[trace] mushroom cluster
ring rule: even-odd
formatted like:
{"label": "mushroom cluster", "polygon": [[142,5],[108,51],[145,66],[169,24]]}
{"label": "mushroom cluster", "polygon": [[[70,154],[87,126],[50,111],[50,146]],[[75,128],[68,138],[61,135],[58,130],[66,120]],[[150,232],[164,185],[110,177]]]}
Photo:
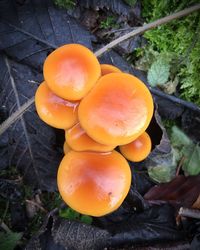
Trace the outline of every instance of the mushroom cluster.
{"label": "mushroom cluster", "polygon": [[[153,113],[153,99],[148,89],[144,83],[134,76],[123,72],[115,66],[106,64],[100,64],[93,52],[87,48],[79,44],[67,44],[57,49],[46,58],[43,69],[44,76],[44,80],[37,89],[35,96],[35,103],[37,112],[40,118],[46,123],[53,127],[65,130],[65,142],[63,148],[65,154],[58,169],[57,179],[58,189],[63,200],[71,207],[75,210],[81,213],[94,216],[102,216],[115,210],[120,206],[127,195],[131,184],[131,171],[127,160],[136,162],[144,160],[151,151],[151,140],[149,136],[145,131],[150,123]],[[119,146],[119,150],[113,150]]]}

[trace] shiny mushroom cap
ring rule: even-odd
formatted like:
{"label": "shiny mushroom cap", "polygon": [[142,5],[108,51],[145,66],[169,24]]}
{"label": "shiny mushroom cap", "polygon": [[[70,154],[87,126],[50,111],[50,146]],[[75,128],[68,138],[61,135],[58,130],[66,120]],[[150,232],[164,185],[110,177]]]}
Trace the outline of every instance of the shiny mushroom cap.
{"label": "shiny mushroom cap", "polygon": [[78,110],[78,117],[81,125],[88,135],[94,140],[102,144],[109,145],[123,145],[129,143],[138,137],[145,131],[149,124],[153,114],[153,100],[151,94],[145,84],[135,77],[129,74],[123,73],[112,73],[101,77],[95,86],[85,98],[80,103]]}
{"label": "shiny mushroom cap", "polygon": [[45,82],[41,83],[36,92],[35,97],[35,102],[36,110],[39,116],[44,122],[53,127],[61,129],[67,129],[71,127],[75,124],[77,123],[78,119],[77,109],[79,104],[79,102],[73,102],[65,100],[59,97],[52,92],[49,88]]}
{"label": "shiny mushroom cap", "polygon": [[107,153],[81,152],[70,151],[67,155],[65,155],[59,166],[57,178],[58,188],[62,198],[71,208],[83,214],[94,216],[102,216],[116,210],[122,203],[129,191],[131,183],[131,172],[128,163],[122,155],[115,151]]}
{"label": "shiny mushroom cap", "polygon": [[85,131],[80,125],[80,123],[78,123],[75,125],[70,129],[65,131],[65,137],[68,144],[74,151],[84,151],[103,152],[108,152],[113,150],[116,146],[112,146],[106,145],[101,144],[95,141],[90,137],[89,137]]}
{"label": "shiny mushroom cap", "polygon": [[143,160],[150,154],[152,145],[150,136],[145,132],[141,135],[135,140],[130,143],[119,147],[120,151],[125,158],[131,161],[135,162],[139,162]]}
{"label": "shiny mushroom cap", "polygon": [[57,95],[65,99],[70,100],[79,100],[83,98],[91,89],[95,84],[101,74],[101,70],[100,65],[94,53],[87,48],[82,45],[78,44],[67,44],[57,49],[50,54],[46,59],[44,63],[43,71],[45,80],[52,91]]}

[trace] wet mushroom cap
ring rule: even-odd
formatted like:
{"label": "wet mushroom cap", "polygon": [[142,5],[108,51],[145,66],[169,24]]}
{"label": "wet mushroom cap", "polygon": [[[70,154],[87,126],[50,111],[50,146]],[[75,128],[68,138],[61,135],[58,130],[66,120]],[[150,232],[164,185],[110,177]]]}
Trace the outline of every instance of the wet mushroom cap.
{"label": "wet mushroom cap", "polygon": [[125,198],[130,188],[131,182],[131,172],[128,163],[122,155],[115,151],[107,153],[81,152],[70,151],[67,155],[65,155],[59,166],[57,178],[58,188],[62,198],[71,208],[83,214],[94,216],[102,216],[116,210],[121,204]]}
{"label": "wet mushroom cap", "polygon": [[135,77],[129,74],[123,73],[111,73],[100,78],[96,85],[84,99],[80,103],[78,110],[78,116],[80,124],[89,136],[94,140],[102,144],[109,145],[123,145],[129,143],[135,139],[145,131],[149,124],[153,114],[153,100],[151,94],[145,84]]}
{"label": "wet mushroom cap", "polygon": [[77,123],[78,119],[77,109],[79,104],[79,102],[73,102],[65,100],[59,97],[52,92],[49,88],[45,82],[41,83],[36,92],[35,97],[35,104],[37,112],[39,116],[44,122],[53,127],[61,129],[67,129],[71,127],[75,124]]}
{"label": "wet mushroom cap", "polygon": [[66,141],[65,141],[63,145],[63,150],[64,154],[66,154],[72,150]]}
{"label": "wet mushroom cap", "polygon": [[148,156],[151,151],[151,149],[152,145],[150,136],[145,132],[144,133],[137,138],[137,139],[130,143],[119,147],[120,151],[125,158],[131,161],[135,162],[139,162],[143,160]]}
{"label": "wet mushroom cap", "polygon": [[80,123],[78,123],[65,132],[65,137],[68,144],[73,150],[78,151],[84,151],[103,152],[108,152],[113,150],[116,146],[112,146],[106,145],[101,144],[95,141],[90,137],[89,137],[85,131],[80,125]]}
{"label": "wet mushroom cap", "polygon": [[45,80],[52,91],[57,95],[65,99],[70,100],[79,100],[83,98],[91,89],[95,84],[99,77],[100,77],[101,71],[100,65],[94,53],[87,48],[82,45],[78,44],[67,44],[57,49],[50,54],[46,59],[44,63],[43,71]]}
{"label": "wet mushroom cap", "polygon": [[118,68],[112,65],[108,64],[102,64],[100,65],[101,67],[101,74],[102,76],[107,74],[114,73],[121,73],[122,71]]}

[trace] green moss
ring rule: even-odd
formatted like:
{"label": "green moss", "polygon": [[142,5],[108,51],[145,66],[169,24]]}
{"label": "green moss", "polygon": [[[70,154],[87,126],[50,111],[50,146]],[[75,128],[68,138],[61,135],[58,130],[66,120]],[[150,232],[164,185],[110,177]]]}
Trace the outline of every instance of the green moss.
{"label": "green moss", "polygon": [[54,0],[54,2],[58,7],[68,9],[72,9],[74,6],[75,8],[76,2],[75,0]]}
{"label": "green moss", "polygon": [[[181,96],[187,100],[200,104],[200,83],[199,79],[200,69],[200,16],[199,12],[195,12],[186,17],[172,21],[167,24],[159,26],[158,28],[147,31],[144,35],[148,42],[148,44],[143,48],[143,52],[139,51],[142,56],[139,57],[139,62],[141,62],[141,58],[145,58],[145,63],[148,62],[149,53],[155,55],[155,52],[165,56],[166,54],[171,55],[172,59],[171,64],[171,76],[172,80],[176,74],[179,78],[179,84]],[[143,6],[142,10],[142,14],[146,21],[147,22],[151,22],[155,20],[188,7],[196,2],[192,0],[188,1],[185,0],[181,1],[171,0],[173,1],[165,0],[155,0],[151,1],[145,0],[141,2]]]}

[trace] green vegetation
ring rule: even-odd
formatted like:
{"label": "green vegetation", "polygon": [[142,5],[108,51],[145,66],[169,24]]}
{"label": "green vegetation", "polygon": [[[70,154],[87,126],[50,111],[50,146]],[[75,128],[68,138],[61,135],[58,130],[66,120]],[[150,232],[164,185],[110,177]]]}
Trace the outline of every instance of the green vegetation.
{"label": "green vegetation", "polygon": [[59,212],[59,216],[63,218],[73,220],[77,220],[81,221],[86,224],[91,224],[92,222],[92,218],[91,216],[83,215],[80,214],[72,209],[68,207],[68,208],[61,209]]}
{"label": "green vegetation", "polygon": [[0,232],[0,249],[3,250],[13,250],[19,242],[22,236],[22,234],[20,233],[16,233],[11,231],[6,233]]}
{"label": "green vegetation", "polygon": [[135,3],[136,5],[137,0],[124,0],[125,3],[132,7],[134,7]]}
{"label": "green vegetation", "polygon": [[76,2],[75,0],[54,0],[54,2],[58,7],[68,9],[72,9],[74,6],[75,8]]}
{"label": "green vegetation", "polygon": [[200,174],[199,161],[200,163],[200,146],[197,144],[193,143],[191,139],[182,131],[177,127],[173,126],[171,131],[171,140],[172,146],[176,154],[176,157],[178,161],[182,161],[182,168],[184,171],[186,176],[187,175],[196,175]]}
{"label": "green vegetation", "polygon": [[[148,42],[145,46],[134,51],[133,56],[137,59],[135,63],[138,68],[145,70],[150,70],[149,74],[153,86],[168,83],[169,80],[171,83],[178,82],[178,86],[180,90],[181,97],[200,105],[200,83],[199,79],[200,69],[200,16],[199,12],[196,12],[184,18],[175,20],[167,24],[159,26],[158,28],[147,31],[144,35]],[[197,2],[193,0],[188,1],[186,0],[181,1],[171,0],[173,1],[165,0],[155,0],[151,1],[145,0],[142,3],[142,14],[147,23],[151,22],[164,16],[181,10]],[[159,70],[157,66],[159,58],[159,64],[165,74],[165,78],[162,78],[159,83],[160,78],[155,78],[155,73]],[[168,58],[168,62],[160,60],[160,58]],[[157,63],[156,68],[154,63]]]}
{"label": "green vegetation", "polygon": [[118,28],[119,26],[116,22],[116,17],[114,16],[107,16],[104,20],[100,22],[100,26],[98,26],[102,29]]}

